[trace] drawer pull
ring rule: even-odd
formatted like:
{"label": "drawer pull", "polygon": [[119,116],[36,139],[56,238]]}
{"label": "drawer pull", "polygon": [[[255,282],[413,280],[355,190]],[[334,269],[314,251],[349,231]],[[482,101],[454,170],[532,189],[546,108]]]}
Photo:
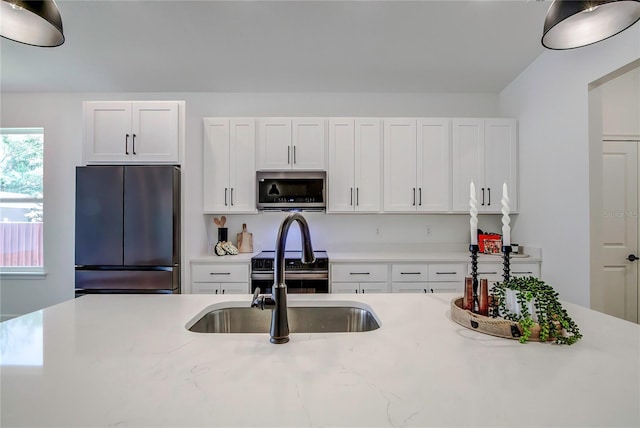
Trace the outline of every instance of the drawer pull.
{"label": "drawer pull", "polygon": [[437,275],[453,275],[457,274],[457,272],[436,272]]}
{"label": "drawer pull", "polygon": [[495,272],[478,272],[478,274],[487,275],[497,275],[497,272],[493,271]]}
{"label": "drawer pull", "polygon": [[213,275],[229,275],[232,273],[228,272],[211,272],[208,274]]}
{"label": "drawer pull", "polygon": [[367,272],[350,272],[350,275],[368,275],[371,273]]}
{"label": "drawer pull", "polygon": [[511,273],[516,274],[533,274],[533,272],[529,271],[514,271]]}
{"label": "drawer pull", "polygon": [[420,272],[400,272],[401,275],[419,275],[422,273]]}

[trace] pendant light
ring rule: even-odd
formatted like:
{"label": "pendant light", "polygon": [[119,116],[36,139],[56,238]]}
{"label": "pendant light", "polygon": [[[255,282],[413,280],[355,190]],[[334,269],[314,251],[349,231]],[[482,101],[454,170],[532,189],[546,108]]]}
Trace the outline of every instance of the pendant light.
{"label": "pendant light", "polygon": [[63,32],[62,20],[57,6],[54,0],[35,1],[31,0],[2,0],[0,4],[0,35],[5,38],[29,45],[45,47],[54,47],[63,44],[65,39]]}
{"label": "pendant light", "polygon": [[577,1],[555,0],[550,6],[545,20],[542,41],[543,46],[549,49],[561,50],[577,48],[598,42],[618,34],[631,26],[640,19],[640,0]]}

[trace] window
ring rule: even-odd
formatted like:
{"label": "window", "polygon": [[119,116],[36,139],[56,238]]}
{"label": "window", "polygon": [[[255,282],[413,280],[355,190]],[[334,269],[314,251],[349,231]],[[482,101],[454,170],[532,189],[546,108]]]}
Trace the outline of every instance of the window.
{"label": "window", "polygon": [[43,128],[13,129],[1,128],[0,133],[2,140],[0,147],[0,272],[42,272],[43,268]]}

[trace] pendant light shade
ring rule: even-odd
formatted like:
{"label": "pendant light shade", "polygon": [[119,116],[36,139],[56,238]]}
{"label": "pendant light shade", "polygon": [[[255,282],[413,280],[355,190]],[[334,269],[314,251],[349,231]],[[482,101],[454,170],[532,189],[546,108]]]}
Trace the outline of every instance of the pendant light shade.
{"label": "pendant light shade", "polygon": [[640,19],[640,0],[577,1],[555,0],[550,6],[545,20],[542,41],[543,46],[549,49],[561,50],[577,48],[598,42],[618,34],[631,26]]}
{"label": "pendant light shade", "polygon": [[30,0],[2,0],[0,4],[0,35],[5,38],[25,44],[44,47],[54,47],[63,44],[65,39],[63,32],[62,20],[57,6],[53,0],[34,1]]}

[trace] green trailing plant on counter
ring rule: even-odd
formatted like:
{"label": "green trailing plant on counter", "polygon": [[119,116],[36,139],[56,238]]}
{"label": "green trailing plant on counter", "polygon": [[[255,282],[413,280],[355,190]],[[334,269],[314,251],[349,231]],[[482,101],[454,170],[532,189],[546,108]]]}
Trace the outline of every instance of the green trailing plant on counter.
{"label": "green trailing plant on counter", "polygon": [[[514,277],[505,282],[498,283],[492,288],[491,293],[494,308],[503,318],[520,323],[522,334],[519,340],[523,344],[530,338],[532,329],[537,322],[529,308],[532,301],[540,330],[540,341],[546,341],[550,337],[555,339],[555,343],[571,345],[579,340],[582,336],[577,325],[569,316],[558,300],[559,295],[553,288],[537,278],[531,277]],[[520,308],[520,314],[509,311],[507,304],[507,291],[512,289],[515,293],[515,298]],[[558,331],[557,327],[558,323],[563,328]]]}

